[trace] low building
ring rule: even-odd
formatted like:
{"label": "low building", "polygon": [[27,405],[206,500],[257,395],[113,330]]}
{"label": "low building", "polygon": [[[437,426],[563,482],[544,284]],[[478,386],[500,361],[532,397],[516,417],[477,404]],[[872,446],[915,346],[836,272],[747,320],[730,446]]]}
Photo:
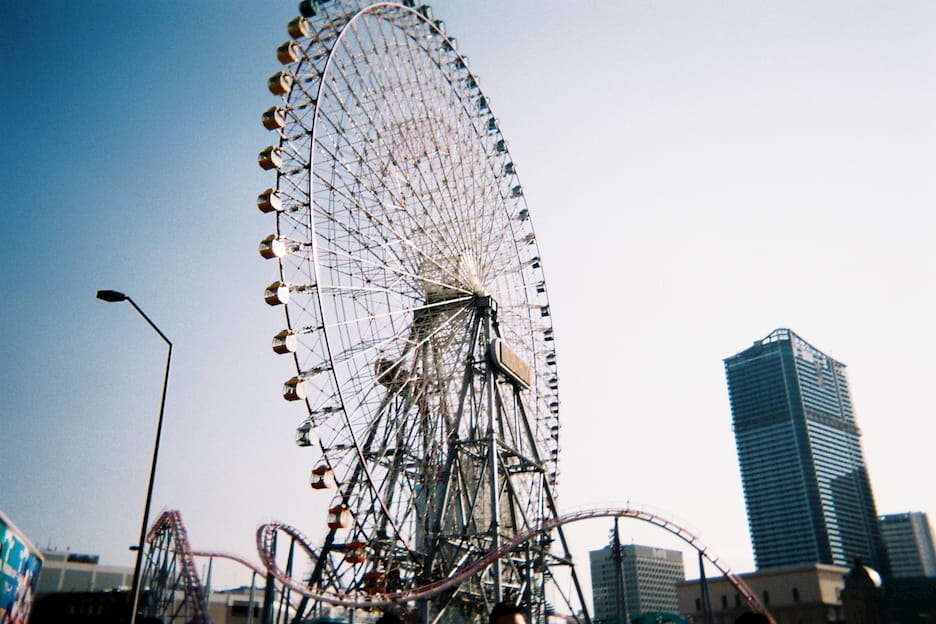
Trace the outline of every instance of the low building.
{"label": "low building", "polygon": [[[126,566],[101,565],[98,555],[73,553],[68,551],[41,550],[44,561],[37,584],[35,605],[31,624],[106,624],[110,622],[124,624],[127,619],[134,568]],[[209,618],[216,624],[243,624],[249,621],[258,622],[262,611],[263,589],[245,587],[210,592],[208,608]]]}
{"label": "low building", "polygon": [[[850,571],[847,567],[816,563],[777,567],[739,575],[756,595],[778,624],[827,624],[844,622],[841,594],[845,583],[845,575]],[[713,624],[731,624],[743,613],[749,610],[734,586],[724,576],[707,580]],[[704,621],[700,579],[695,579],[676,585],[679,601],[679,613],[696,621]]]}
{"label": "low building", "polygon": [[[128,620],[130,593],[126,588],[121,590],[52,592],[37,595],[29,624],[125,624]],[[212,591],[209,599],[208,614],[212,624],[243,624],[260,622],[263,609],[263,588],[255,588],[252,593],[248,587],[231,590]],[[142,618],[142,622],[161,622],[161,618]]]}
{"label": "low building", "polygon": [[98,555],[84,554],[46,549],[42,549],[44,564],[38,580],[37,594],[104,591],[127,589],[132,585],[133,568],[125,566],[100,565]]}

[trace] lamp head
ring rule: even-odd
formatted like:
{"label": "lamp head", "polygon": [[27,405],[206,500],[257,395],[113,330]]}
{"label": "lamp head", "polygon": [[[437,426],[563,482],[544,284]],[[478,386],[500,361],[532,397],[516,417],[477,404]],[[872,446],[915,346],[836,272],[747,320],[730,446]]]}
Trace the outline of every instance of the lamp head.
{"label": "lamp head", "polygon": [[123,293],[113,290],[98,290],[95,296],[99,299],[108,302],[119,302],[124,301],[129,298]]}

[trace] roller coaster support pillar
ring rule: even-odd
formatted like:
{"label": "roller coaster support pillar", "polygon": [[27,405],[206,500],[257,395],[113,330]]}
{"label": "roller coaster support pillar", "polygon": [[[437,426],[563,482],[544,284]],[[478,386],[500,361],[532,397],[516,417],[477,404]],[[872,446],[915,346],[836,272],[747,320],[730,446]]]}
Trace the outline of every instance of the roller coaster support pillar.
{"label": "roller coaster support pillar", "polygon": [[703,620],[703,624],[713,624],[713,617],[710,593],[705,572],[703,554],[700,550],[698,556],[700,575],[700,588]]}
{"label": "roller coaster support pillar", "polygon": [[248,611],[246,624],[253,624],[254,611],[255,607],[254,602],[254,595],[257,572],[253,572],[251,576],[251,582],[248,600]]}
{"label": "roller coaster support pillar", "polygon": [[273,624],[273,607],[275,599],[276,590],[275,589],[275,579],[272,573],[267,574],[264,596],[261,620],[262,624]]}

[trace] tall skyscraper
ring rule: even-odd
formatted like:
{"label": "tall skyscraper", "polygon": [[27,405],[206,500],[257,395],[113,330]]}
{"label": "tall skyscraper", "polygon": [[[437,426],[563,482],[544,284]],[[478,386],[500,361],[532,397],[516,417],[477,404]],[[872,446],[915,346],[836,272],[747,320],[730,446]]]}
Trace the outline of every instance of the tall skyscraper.
{"label": "tall skyscraper", "polygon": [[621,545],[621,574],[618,574],[612,548],[608,547],[589,552],[591,580],[594,606],[594,622],[610,622],[618,620],[618,600],[621,594],[619,588],[623,580],[624,594],[624,604],[622,609],[627,623],[633,615],[649,611],[678,612],[677,583],[685,581],[682,551],[633,544]]}
{"label": "tall skyscraper", "polygon": [[724,360],[741,474],[756,564],[759,569],[798,563],[819,563],[852,566],[856,557],[885,574],[888,570],[886,557],[843,364],[822,353],[788,329],[777,329],[745,350]]}
{"label": "tall skyscraper", "polygon": [[936,577],[936,551],[930,526],[926,514],[922,512],[908,512],[881,516],[880,521],[883,538],[887,550],[892,576],[897,577]]}

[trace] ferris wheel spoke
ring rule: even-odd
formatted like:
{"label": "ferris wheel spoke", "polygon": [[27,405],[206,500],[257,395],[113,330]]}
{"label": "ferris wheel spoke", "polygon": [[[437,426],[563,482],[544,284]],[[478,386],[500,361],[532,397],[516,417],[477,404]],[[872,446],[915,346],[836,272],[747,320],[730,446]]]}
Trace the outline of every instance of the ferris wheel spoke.
{"label": "ferris wheel spoke", "polygon": [[[400,234],[394,231],[390,223],[384,220],[381,212],[372,210],[352,193],[334,185],[332,181],[328,181],[324,178],[320,178],[324,188],[325,187],[336,196],[342,198],[346,201],[348,206],[353,206],[363,210],[363,215],[368,219],[374,221],[374,228],[387,227],[389,232],[394,232],[395,238],[400,239],[404,238]],[[336,213],[333,211],[324,211],[325,216],[332,220],[336,220]],[[351,173],[352,176],[358,181],[357,174]],[[377,207],[382,207],[381,202],[377,201]]]}
{"label": "ferris wheel spoke", "polygon": [[[373,175],[375,172],[373,163],[369,160],[365,160],[363,156],[359,155],[358,164],[367,164],[368,170],[360,173],[354,171],[342,164],[342,168],[346,170],[348,174],[358,187],[365,189],[367,195],[375,195],[376,205],[382,208],[387,202],[381,201],[380,197],[374,194],[373,190],[367,188],[367,184],[361,176],[365,173]],[[352,194],[351,189],[345,191],[334,183],[329,176],[322,175],[320,178],[325,188],[330,187],[330,191],[340,194],[347,200],[349,205],[364,206],[364,204]],[[402,205],[406,203],[403,195],[391,195],[394,205]],[[387,214],[368,211],[368,218],[373,219],[376,214]],[[419,196],[406,195],[406,197],[421,199]],[[379,221],[376,225],[382,225]],[[393,215],[385,215],[390,217]]]}
{"label": "ferris wheel spoke", "polygon": [[[368,269],[382,269],[397,276],[403,276],[411,279],[424,289],[429,287],[446,289],[465,292],[467,295],[467,291],[456,285],[459,277],[420,249],[412,249],[413,253],[418,254],[421,263],[432,260],[432,264],[442,273],[443,280],[435,280],[399,267],[410,263],[400,262],[395,266],[389,266],[384,262],[371,262],[365,258],[369,254],[377,256],[378,260],[384,260],[377,253],[378,249],[389,249],[395,247],[391,241],[375,241],[375,245],[364,244],[364,254],[358,249],[339,251],[335,249],[323,249],[322,253],[329,253],[336,256],[341,256],[358,264],[355,269],[365,275],[369,273]],[[397,261],[402,260],[401,254],[395,254]],[[397,240],[407,240],[401,236]]]}
{"label": "ferris wheel spoke", "polygon": [[[408,99],[401,102],[394,102],[395,106],[388,107],[392,110],[408,110],[410,105],[411,99]],[[400,91],[398,90],[390,93],[399,93]],[[372,122],[375,120],[369,120]]]}
{"label": "ferris wheel spoke", "polygon": [[415,340],[410,334],[404,341],[402,336],[394,336],[386,338],[383,343],[370,346],[366,349],[357,349],[334,354],[334,363],[346,366],[359,361],[358,370],[362,373],[368,374],[348,380],[355,383],[371,378],[374,373],[369,370],[377,362],[368,356],[372,354],[376,356],[387,346],[395,342],[409,345],[406,350],[394,363],[399,365],[407,354],[426,345],[436,336],[444,333],[449,326],[454,325],[459,321],[460,314],[452,314],[441,323],[439,327]]}
{"label": "ferris wheel spoke", "polygon": [[[407,48],[404,53],[394,55],[392,66],[395,72],[391,79],[395,87],[389,93],[393,99],[390,103],[390,110],[401,111],[411,110],[413,103],[413,99],[405,95],[408,87],[419,85],[424,89],[428,85],[435,85],[440,92],[445,93],[437,84],[438,72],[428,75],[422,71],[422,64],[406,63],[406,68],[412,71],[412,75],[403,75],[403,61],[411,57],[409,46],[413,46],[414,38],[409,38],[406,42],[398,44]],[[437,144],[438,132],[432,134],[424,133],[419,134],[421,146],[420,154],[441,153],[441,146],[435,145],[435,150],[430,150],[426,145],[427,135],[432,137]],[[414,121],[421,118],[428,120],[433,119],[438,119],[424,113],[418,113],[414,112],[407,117]],[[419,175],[421,185],[425,187],[431,180],[426,177],[423,169],[416,167],[416,171]],[[403,140],[400,144],[404,147],[412,146],[412,141]],[[447,203],[435,204],[436,209],[445,209]],[[456,199],[450,194],[448,198],[450,201]],[[368,30],[373,42],[373,33]],[[449,94],[455,93],[448,89]],[[365,24],[370,25],[369,19]],[[413,185],[412,179],[409,185]]]}
{"label": "ferris wheel spoke", "polygon": [[[385,223],[379,214],[373,212],[350,196],[336,189],[336,194],[345,198],[359,209],[366,218],[374,223],[374,227],[383,233],[383,237],[372,236],[350,224],[339,220],[337,214],[331,213],[324,216],[342,231],[351,234],[353,240],[358,243],[354,252],[361,248],[368,249],[371,253],[376,254],[378,249],[393,255],[387,260],[392,260],[396,267],[406,267],[407,263],[401,254],[405,246],[401,244],[407,240],[404,234],[388,223]],[[410,272],[397,268],[397,272],[414,275]],[[350,250],[347,255],[351,256]]]}

